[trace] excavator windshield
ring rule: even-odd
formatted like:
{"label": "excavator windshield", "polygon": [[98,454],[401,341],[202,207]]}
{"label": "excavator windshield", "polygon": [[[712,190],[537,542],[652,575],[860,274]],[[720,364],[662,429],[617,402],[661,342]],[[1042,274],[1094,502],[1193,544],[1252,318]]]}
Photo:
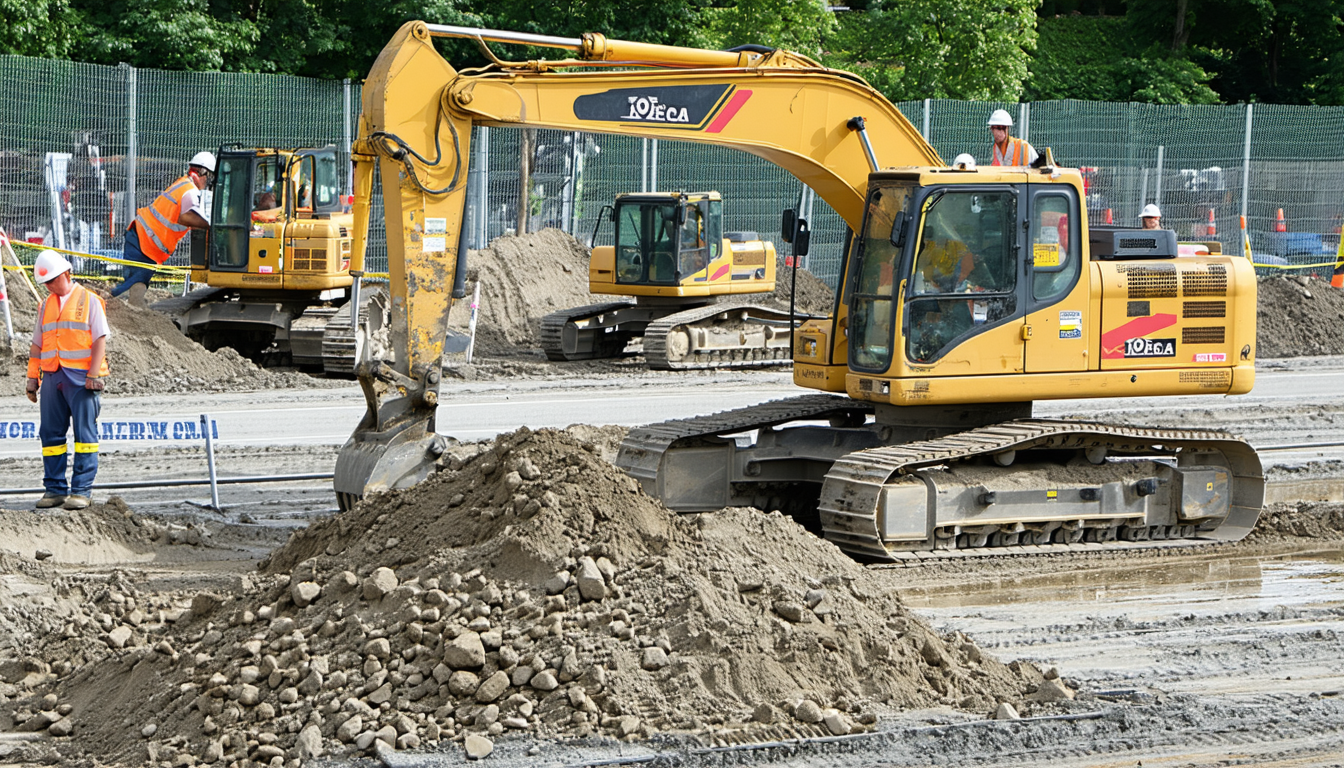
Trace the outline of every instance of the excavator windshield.
{"label": "excavator windshield", "polygon": [[678,227],[677,214],[679,206],[672,199],[665,203],[636,202],[632,203],[618,203],[616,210],[616,269],[618,282],[625,284],[675,284],[677,280],[677,237]]}
{"label": "excavator windshield", "polygon": [[211,269],[226,270],[244,270],[248,267],[250,229],[258,211],[274,210],[283,206],[284,185],[280,183],[283,159],[276,155],[258,155],[255,150],[223,151],[219,157],[212,215],[212,231],[209,261]]}
{"label": "excavator windshield", "polygon": [[855,272],[856,278],[850,304],[851,353],[853,362],[860,368],[873,369],[885,368],[890,359],[893,339],[894,302],[901,255],[910,225],[909,204],[916,186],[909,183],[896,183],[875,188],[868,199]]}

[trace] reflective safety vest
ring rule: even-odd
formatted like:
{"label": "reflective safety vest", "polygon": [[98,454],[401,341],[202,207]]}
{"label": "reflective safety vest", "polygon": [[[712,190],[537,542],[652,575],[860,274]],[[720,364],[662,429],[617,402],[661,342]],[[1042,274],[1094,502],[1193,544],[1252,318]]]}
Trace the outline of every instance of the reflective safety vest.
{"label": "reflective safety vest", "polygon": [[1029,144],[1021,139],[1009,136],[1007,140],[1006,151],[1001,152],[997,144],[993,144],[993,151],[992,166],[1027,166],[1031,148]]}
{"label": "reflective safety vest", "polygon": [[191,228],[178,223],[181,211],[181,199],[188,190],[197,188],[188,176],[183,176],[174,182],[149,205],[138,209],[135,220],[139,235],[138,239],[141,252],[159,264],[166,262],[174,251],[178,243]]}
{"label": "reflective safety vest", "polygon": [[[91,302],[95,301],[105,310],[101,298],[79,285],[75,285],[62,310],[58,296],[48,295],[44,303],[41,318],[42,349],[40,359],[41,370],[52,374],[62,367],[88,371],[91,363],[93,341],[90,320]],[[105,355],[97,376],[108,376],[109,370]]]}

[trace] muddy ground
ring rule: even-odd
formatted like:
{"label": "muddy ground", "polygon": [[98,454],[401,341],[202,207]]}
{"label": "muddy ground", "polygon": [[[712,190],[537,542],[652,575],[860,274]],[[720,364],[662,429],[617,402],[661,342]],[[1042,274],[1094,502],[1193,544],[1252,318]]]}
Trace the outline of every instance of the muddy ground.
{"label": "muddy ground", "polygon": [[[0,764],[288,766],[377,759],[386,765],[458,764],[481,752],[499,766],[660,760],[673,765],[1033,764],[1336,765],[1344,748],[1344,680],[1335,669],[1344,630],[1344,504],[1293,500],[1270,505],[1252,536],[1237,544],[1157,551],[1008,557],[901,568],[861,567],[783,516],[744,509],[688,517],[670,513],[609,464],[623,429],[579,426],[566,431],[522,430],[485,443],[456,445],[443,459],[443,470],[416,488],[371,498],[350,513],[335,515],[325,481],[256,488],[220,513],[171,493],[108,500],[85,512],[0,510]],[[554,376],[558,368],[532,353],[536,320],[552,310],[588,302],[583,250],[554,232],[497,241],[472,269],[483,285],[481,354],[470,377]],[[299,374],[258,370],[239,358],[194,347],[158,318],[117,302],[108,310],[125,349],[111,362],[132,392],[292,388]],[[1339,439],[1337,406],[1307,403],[1246,407],[1118,407],[1106,417],[1137,423],[1188,423],[1305,440]],[[1336,297],[1317,283],[1283,279],[1263,287],[1261,353],[1288,356],[1330,353]],[[225,448],[221,457],[238,474],[330,470],[331,448]],[[196,448],[127,454],[117,465],[129,479],[200,461]],[[1341,475],[1337,462],[1275,468],[1270,488]],[[640,364],[637,358],[578,369],[601,378]],[[33,476],[35,459],[0,462],[5,475]],[[535,259],[536,248],[548,259],[525,276],[502,265]],[[0,385],[18,384],[17,353],[0,368]],[[808,301],[825,312],[824,285]]]}

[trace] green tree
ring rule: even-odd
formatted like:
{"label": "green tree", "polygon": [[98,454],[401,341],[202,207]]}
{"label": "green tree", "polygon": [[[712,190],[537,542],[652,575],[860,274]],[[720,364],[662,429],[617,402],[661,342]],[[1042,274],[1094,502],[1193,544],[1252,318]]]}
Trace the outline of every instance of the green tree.
{"label": "green tree", "polygon": [[1041,19],[1038,24],[1038,49],[1030,64],[1030,75],[1024,95],[1029,100],[1067,99],[1160,103],[1218,103],[1219,95],[1208,85],[1211,75],[1181,54],[1173,54],[1165,44],[1153,42],[1140,51],[1133,26],[1123,17],[1066,16]]}
{"label": "green tree", "polygon": [[114,65],[123,62],[139,67],[184,70],[218,70],[228,68],[251,51],[260,34],[257,24],[227,11],[213,13],[207,0],[71,0],[72,9],[77,13],[76,42],[70,53],[78,60]]}
{"label": "green tree", "polygon": [[707,11],[708,33],[714,47],[728,48],[746,44],[755,44],[784,49],[815,57],[821,53],[827,37],[835,33],[838,27],[833,14],[828,11],[824,0],[742,0],[726,7],[714,8]]}
{"label": "green tree", "polygon": [[0,54],[11,54],[47,58],[66,58],[74,47],[77,16],[70,7],[68,0],[0,0]]}
{"label": "green tree", "polygon": [[860,73],[893,100],[940,98],[988,100],[1017,100],[1022,94],[1030,53],[1036,46],[1036,0],[872,0],[865,11],[841,14],[839,31],[828,43],[828,63]]}

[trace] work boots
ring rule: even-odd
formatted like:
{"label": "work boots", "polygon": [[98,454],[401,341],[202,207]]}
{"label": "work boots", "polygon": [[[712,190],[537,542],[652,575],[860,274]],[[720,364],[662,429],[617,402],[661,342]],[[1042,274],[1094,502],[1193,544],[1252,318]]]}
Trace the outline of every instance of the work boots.
{"label": "work boots", "polygon": [[60,507],[67,502],[67,496],[48,492],[46,493],[36,502],[35,507],[39,509],[47,509]]}
{"label": "work boots", "polygon": [[64,510],[81,510],[89,507],[91,503],[89,498],[82,495],[74,494],[66,498],[62,507]]}
{"label": "work boots", "polygon": [[142,308],[147,307],[146,295],[148,287],[146,283],[135,283],[126,290],[125,294],[128,303],[134,306]]}

